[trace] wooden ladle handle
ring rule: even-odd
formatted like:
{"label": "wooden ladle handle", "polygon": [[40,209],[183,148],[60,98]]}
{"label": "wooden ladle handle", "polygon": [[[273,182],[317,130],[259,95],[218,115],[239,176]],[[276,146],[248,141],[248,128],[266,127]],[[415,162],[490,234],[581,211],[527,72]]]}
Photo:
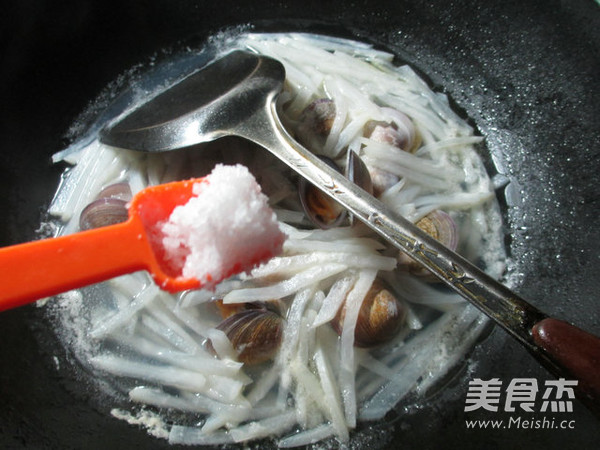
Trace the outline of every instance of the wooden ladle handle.
{"label": "wooden ladle handle", "polygon": [[574,378],[578,380],[578,393],[584,396],[581,400],[596,411],[600,411],[600,338],[563,321],[552,318],[546,318],[533,325],[532,332],[534,342],[545,351],[546,355],[555,365],[560,366]]}

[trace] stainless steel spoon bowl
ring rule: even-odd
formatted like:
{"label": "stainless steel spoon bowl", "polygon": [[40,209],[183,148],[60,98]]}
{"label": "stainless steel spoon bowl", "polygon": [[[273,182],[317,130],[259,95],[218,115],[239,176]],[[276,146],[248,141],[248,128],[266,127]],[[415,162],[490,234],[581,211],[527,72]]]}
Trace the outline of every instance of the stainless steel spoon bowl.
{"label": "stainless steel spoon bowl", "polygon": [[296,142],[286,131],[278,118],[275,101],[282,88],[286,71],[278,60],[242,51],[234,51],[189,76],[156,96],[138,108],[118,118],[101,131],[100,139],[103,143],[120,148],[149,152],[170,151],[232,135],[248,139],[267,149],[298,173],[345,207],[355,216],[392,244],[426,267],[453,289],[490,317],[516,339],[556,376],[577,379],[579,397],[596,415],[600,413],[600,339],[565,322],[549,317],[460,256],[449,250],[405,219],[338,173]]}

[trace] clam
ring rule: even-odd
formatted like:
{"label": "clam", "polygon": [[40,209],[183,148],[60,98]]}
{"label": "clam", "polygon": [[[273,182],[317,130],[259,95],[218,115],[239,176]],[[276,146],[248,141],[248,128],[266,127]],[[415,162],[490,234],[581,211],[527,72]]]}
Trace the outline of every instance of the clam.
{"label": "clam", "polygon": [[127,202],[116,198],[102,198],[95,200],[86,206],[81,213],[79,222],[80,230],[86,230],[111,225],[126,221],[128,216]]}
{"label": "clam", "polygon": [[[307,216],[314,224],[323,229],[331,228],[339,225],[343,222],[347,215],[347,211],[341,205],[303,178],[299,180],[299,194],[302,206]],[[371,194],[373,193],[373,187],[368,169],[364,163],[354,151],[348,151],[345,176],[360,187]],[[324,156],[319,156],[319,158],[340,173],[342,171],[335,162],[329,158]]]}
{"label": "clam", "polygon": [[336,112],[335,103],[330,98],[320,98],[309,104],[301,113],[296,130],[296,138],[302,145],[310,150],[315,151],[321,150],[324,146],[334,121]]}
{"label": "clam", "polygon": [[[325,194],[319,189],[305,179],[300,177],[299,184],[299,195],[302,206],[308,218],[316,225],[321,228],[326,229],[340,225],[346,217],[346,210],[334,200]],[[319,156],[323,161],[331,167],[340,172],[342,171],[332,159],[323,156]]]}
{"label": "clam", "polygon": [[235,313],[223,320],[216,328],[222,331],[226,334],[237,353],[239,361],[249,365],[259,364],[273,358],[281,344],[283,328],[283,318],[278,314],[266,308],[248,308]]}
{"label": "clam", "polygon": [[[352,150],[347,150],[347,161],[345,174],[348,179],[367,192],[372,195],[374,194],[374,187],[368,168],[361,158]],[[351,224],[354,224],[353,214],[349,214]]]}
{"label": "clam", "polygon": [[96,198],[115,198],[127,201],[131,200],[132,196],[132,192],[129,183],[125,182],[118,182],[106,186],[99,192]]}
{"label": "clam", "polygon": [[386,143],[403,150],[412,152],[417,148],[419,143],[418,134],[414,125],[408,116],[396,109],[385,107],[380,110],[392,120],[388,121],[368,121],[363,128],[363,135],[377,142]]}
{"label": "clam", "polygon": [[345,175],[352,182],[370,194],[373,194],[373,184],[368,168],[361,158],[357,155],[355,151],[349,150],[347,153],[347,161]]}
{"label": "clam", "polygon": [[226,319],[227,318],[239,312],[250,309],[267,309],[277,313],[281,310],[278,309],[278,302],[274,300],[267,302],[257,302],[235,303],[227,304],[222,301],[222,299],[217,299],[215,303],[222,318]]}
{"label": "clam", "polygon": [[226,304],[220,299],[215,301],[215,305],[216,305],[221,317],[225,319],[235,314],[248,309],[248,303],[238,303]]}
{"label": "clam", "polygon": [[369,167],[369,174],[371,178],[372,182],[373,190],[373,195],[376,197],[380,197],[382,193],[399,182],[400,178],[396,175],[392,173],[382,169],[375,167]]}
{"label": "clam", "polygon": [[[449,249],[455,251],[458,245],[458,229],[456,224],[450,215],[440,209],[432,212],[416,222],[416,226],[428,234]],[[399,252],[398,259],[400,264],[407,268],[410,273],[419,277],[426,281],[436,282],[440,280],[427,269],[402,252]]]}
{"label": "clam", "polygon": [[[407,312],[406,308],[395,296],[382,280],[376,278],[364,299],[360,309],[355,330],[355,346],[360,347],[371,347],[382,344],[392,339],[398,332],[404,323],[406,318]],[[346,307],[344,303],[332,321],[332,325],[337,332],[341,334],[343,323],[345,317]]]}
{"label": "clam", "polygon": [[[413,152],[420,146],[420,136],[417,132],[410,118],[403,113],[392,108],[382,108],[382,112],[384,112],[392,121],[377,121],[373,120],[366,122],[363,131],[363,136],[377,142],[384,143],[408,152]],[[395,184],[399,181],[399,177],[383,169],[375,167],[369,167],[369,171],[373,184],[373,193],[377,198],[386,190]]]}
{"label": "clam", "polygon": [[128,218],[127,202],[131,199],[132,195],[131,189],[128,183],[124,182],[119,182],[107,186],[101,190],[94,200],[83,209],[80,215],[79,225],[81,230],[86,230],[115,224],[126,221]]}

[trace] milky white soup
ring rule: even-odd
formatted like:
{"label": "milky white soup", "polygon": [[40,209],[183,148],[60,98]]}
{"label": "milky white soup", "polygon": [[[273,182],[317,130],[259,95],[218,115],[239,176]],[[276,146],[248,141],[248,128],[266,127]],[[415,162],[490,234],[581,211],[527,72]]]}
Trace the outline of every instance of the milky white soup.
{"label": "milky white soup", "polygon": [[[172,443],[218,445],[272,437],[280,447],[295,447],[325,440],[349,442],[358,423],[381,420],[395,406],[398,411],[438,382],[470,350],[486,323],[481,314],[360,223],[353,223],[347,215],[266,151],[240,139],[226,138],[204,146],[161,154],[145,154],[111,148],[91,138],[55,156],[71,165],[50,209],[61,235],[123,219],[129,197],[149,185],[205,175],[218,163],[245,165],[259,182],[286,238],[282,254],[249,272],[224,280],[212,290],[187,291],[173,296],[160,290],[146,273],[136,273],[63,295],[46,304],[64,344],[97,380],[97,389],[115,400],[112,415],[146,427],[149,432]],[[361,43],[312,35],[250,34],[222,37],[213,43],[221,54],[237,47],[277,58],[286,66],[286,83],[277,103],[280,116],[291,134],[312,151],[395,210],[497,278],[504,270],[500,215],[489,179],[475,148],[483,139],[449,107],[446,96],[432,91],[409,67],[392,65],[392,56]],[[142,92],[137,94],[141,101],[156,92]],[[213,205],[214,215],[229,205]]]}

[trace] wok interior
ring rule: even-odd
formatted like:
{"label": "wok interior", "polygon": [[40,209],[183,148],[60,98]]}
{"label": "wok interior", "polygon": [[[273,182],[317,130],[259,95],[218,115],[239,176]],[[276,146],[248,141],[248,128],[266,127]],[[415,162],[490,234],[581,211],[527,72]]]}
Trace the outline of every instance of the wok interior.
{"label": "wok interior", "polygon": [[[141,8],[129,2],[97,7],[84,2],[70,10],[56,7],[29,12],[15,8],[6,67],[1,100],[6,106],[2,123],[4,143],[1,155],[3,204],[6,218],[2,225],[2,245],[33,239],[62,169],[47,163],[50,155],[66,145],[65,130],[70,138],[79,137],[100,111],[85,108],[99,94],[107,101],[154,61],[167,58],[186,46],[201,43],[208,35],[227,26],[253,22],[261,31],[306,30],[367,40],[393,51],[427,76],[433,85],[449,94],[487,139],[488,163],[511,182],[500,195],[505,204],[507,245],[512,257],[511,271],[519,292],[537,306],[598,334],[597,279],[593,275],[599,240],[595,224],[596,168],[599,134],[594,117],[598,116],[598,45],[598,15],[592,2],[573,2],[568,6],[535,2],[489,7],[462,1],[446,6],[443,14],[416,0],[392,5],[370,5],[359,12],[335,3],[318,6],[308,15],[300,4],[285,10],[274,4],[258,17],[252,5],[234,4],[214,12],[184,4],[174,7]],[[4,379],[0,393],[5,402],[1,442],[9,447],[44,446],[51,448],[74,448],[85,442],[87,448],[125,447],[166,448],[167,444],[108,416],[102,400],[89,401],[90,392],[71,363],[70,356],[58,347],[34,306],[0,315],[5,338],[0,355]],[[500,443],[535,440],[557,448],[567,442],[585,444],[598,437],[594,420],[579,404],[571,417],[577,420],[578,433],[542,434],[473,432],[465,444],[464,411],[465,383],[471,376],[462,374],[423,408],[373,426],[395,432],[380,434],[370,430],[358,431],[373,448],[403,445],[427,448],[479,445],[492,437]],[[526,376],[546,380],[550,377],[516,344],[497,329],[473,353],[472,377],[509,379]],[[133,38],[135,46],[120,45]],[[339,17],[332,26],[326,18]],[[164,48],[175,49],[169,54],[161,53]],[[82,110],[76,126],[70,126]]]}

